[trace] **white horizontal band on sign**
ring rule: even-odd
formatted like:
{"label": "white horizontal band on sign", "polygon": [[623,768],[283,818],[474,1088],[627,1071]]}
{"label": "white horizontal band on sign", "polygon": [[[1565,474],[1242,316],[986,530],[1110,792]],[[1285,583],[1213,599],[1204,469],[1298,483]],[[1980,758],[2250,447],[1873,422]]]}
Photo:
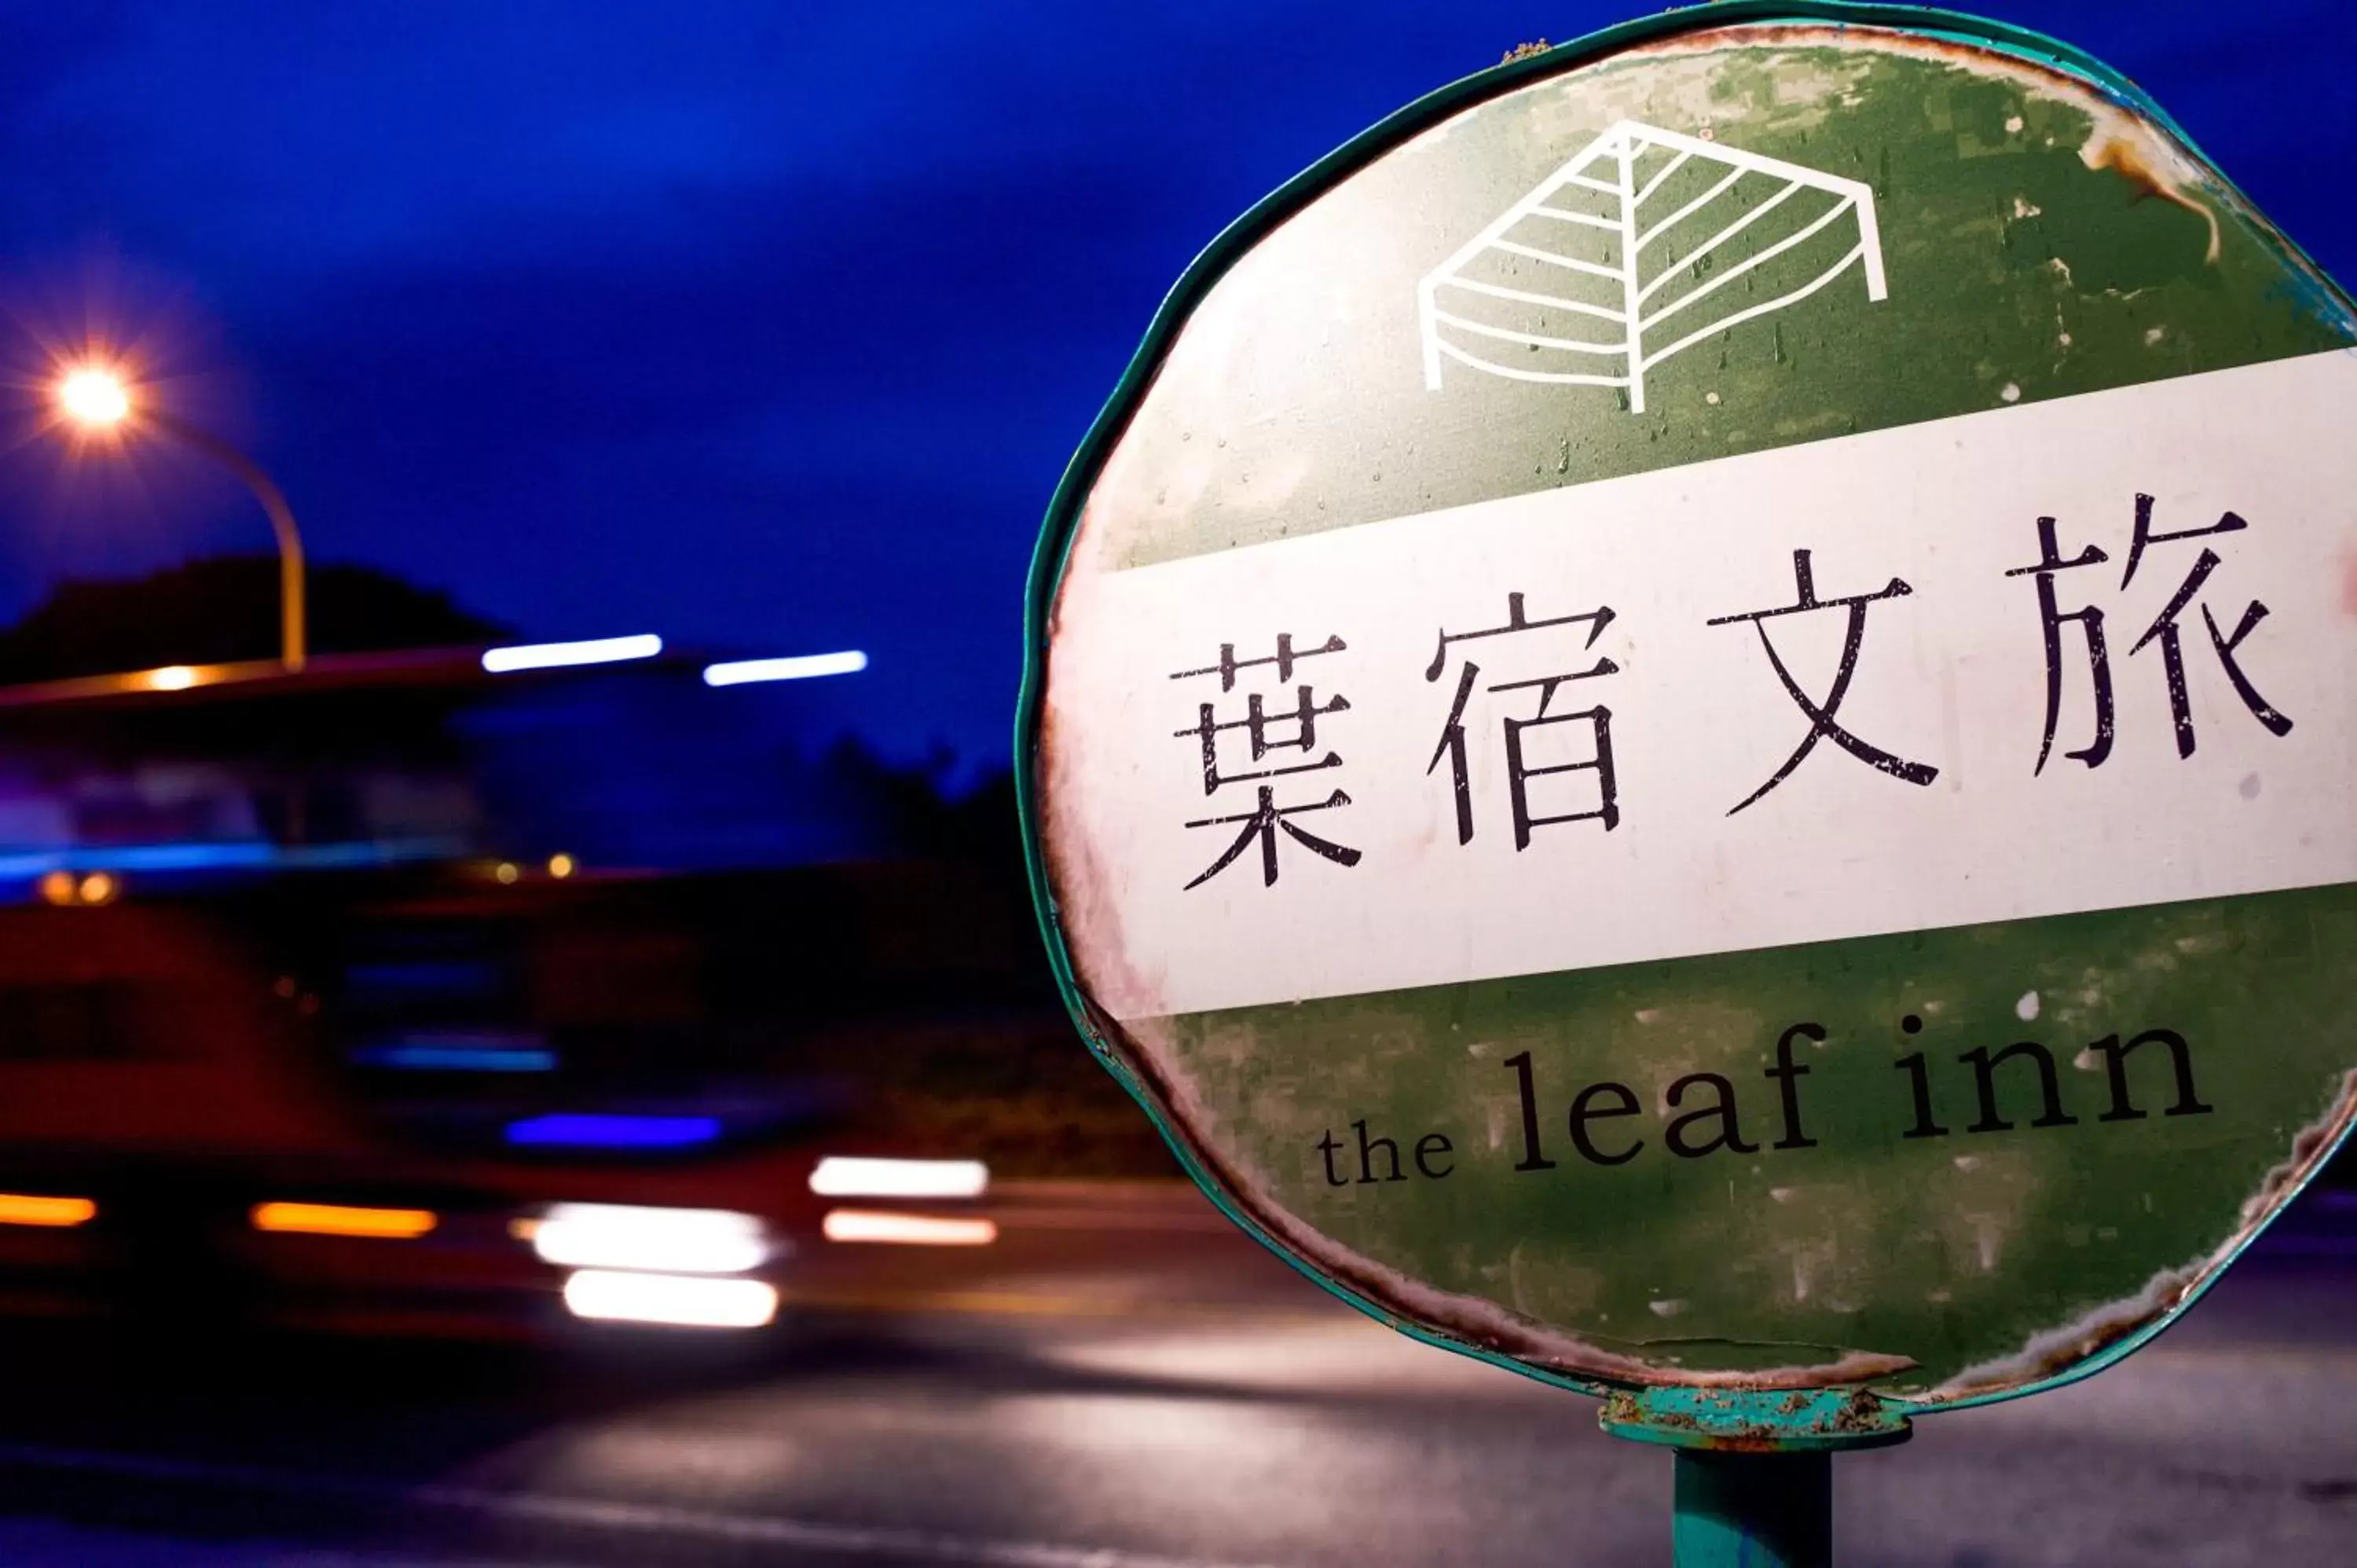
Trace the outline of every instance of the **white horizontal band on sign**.
{"label": "white horizontal band on sign", "polygon": [[651,633],[593,639],[488,649],[481,656],[481,666],[487,672],[497,673],[640,660],[660,655],[663,647],[661,638]]}
{"label": "white horizontal band on sign", "polygon": [[[2017,407],[1544,492],[1066,581],[1048,679],[1048,832],[1091,871],[1067,896],[1065,931],[1094,998],[1119,1017],[1152,1016],[2357,880],[2348,781],[2357,768],[2357,353],[2335,352]],[[1253,761],[1242,726],[1217,733],[1218,784],[1207,790],[1198,713],[1238,721],[1257,692],[1272,746]],[[2115,724],[2099,748],[2084,609],[2104,616]],[[2054,525],[2055,735],[2042,767],[2049,673],[2040,518]],[[1517,847],[1506,721],[1518,722],[1528,830]],[[1466,787],[1461,822],[1447,731],[1463,682]],[[1600,742],[1609,742],[1616,820],[1601,821]],[[1262,788],[1283,816],[1263,843],[1252,822]],[[1297,746],[1303,692],[1317,710],[1314,750]],[[1269,656],[1279,633],[1294,639],[1286,680]],[[1241,663],[1230,690],[1215,667],[1224,643]],[[2175,714],[2170,660],[2181,666],[2185,724]],[[1821,731],[1793,693],[1831,714]]]}

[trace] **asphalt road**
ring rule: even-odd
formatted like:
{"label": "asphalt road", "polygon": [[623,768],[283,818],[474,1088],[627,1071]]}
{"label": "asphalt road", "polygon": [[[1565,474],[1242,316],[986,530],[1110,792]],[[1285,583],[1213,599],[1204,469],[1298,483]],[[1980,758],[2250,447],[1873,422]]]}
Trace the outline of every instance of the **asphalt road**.
{"label": "asphalt road", "polygon": [[[958,1253],[844,1249],[812,1275],[787,1326],[759,1345],[608,1334],[548,1351],[279,1339],[138,1344],[78,1326],[0,1324],[0,1564],[93,1568],[520,1568],[526,1564],[989,1565],[993,1568],[1352,1568],[1378,1564],[1663,1564],[1667,1559],[1668,1457],[1599,1434],[1589,1402],[1396,1338],[1334,1304],[1230,1232],[1191,1196],[1119,1202],[1048,1192],[1015,1210],[999,1247]],[[2357,1219],[2328,1214],[2260,1252],[2155,1347],[2097,1380],[2036,1399],[1927,1421],[1909,1446],[1836,1462],[1841,1560],[1854,1568],[2357,1563],[2357,1247],[2323,1234]]]}

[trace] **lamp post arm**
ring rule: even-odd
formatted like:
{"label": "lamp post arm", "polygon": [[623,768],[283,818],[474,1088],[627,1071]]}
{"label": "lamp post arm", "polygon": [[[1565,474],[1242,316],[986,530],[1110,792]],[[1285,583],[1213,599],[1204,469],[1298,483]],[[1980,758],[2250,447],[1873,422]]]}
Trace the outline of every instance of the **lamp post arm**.
{"label": "lamp post arm", "polygon": [[307,643],[304,556],[300,538],[290,507],[274,481],[243,452],[212,434],[163,413],[149,413],[144,421],[216,461],[238,478],[264,507],[276,536],[281,578],[282,665],[289,671],[301,671],[307,660]]}

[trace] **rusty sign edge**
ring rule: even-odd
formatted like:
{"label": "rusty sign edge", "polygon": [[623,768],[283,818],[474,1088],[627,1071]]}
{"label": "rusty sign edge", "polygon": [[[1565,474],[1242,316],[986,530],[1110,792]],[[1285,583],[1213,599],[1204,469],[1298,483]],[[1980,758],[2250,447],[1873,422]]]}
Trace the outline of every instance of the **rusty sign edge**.
{"label": "rusty sign edge", "polygon": [[[1026,581],[1024,660],[1014,734],[1017,806],[1030,892],[1051,970],[1068,1012],[1087,1047],[1144,1112],[1189,1178],[1230,1221],[1322,1290],[1397,1333],[1545,1383],[1599,1398],[1658,1389],[1842,1389],[1872,1395],[1893,1412],[1922,1413],[1976,1407],[2067,1386],[2115,1365],[2169,1328],[2222,1277],[2357,1130],[2357,1069],[2350,1072],[2328,1113],[2305,1129],[2246,1205],[2244,1222],[2212,1255],[2158,1273],[2136,1296],[2104,1304],[2035,1338],[2007,1361],[1987,1365],[1986,1386],[1958,1380],[1923,1395],[1896,1395],[1869,1389],[1880,1368],[1862,1369],[1850,1382],[1792,1382],[1770,1371],[1662,1380],[1548,1366],[1402,1316],[1285,1236],[1286,1227],[1254,1211],[1215,1160],[1181,1135],[1168,1087],[1114,1042],[1119,1030],[1082,991],[1068,945],[1039,807],[1047,656],[1056,606],[1087,496],[1151,389],[1168,353],[1198,308],[1232,267],[1278,227],[1391,151],[1481,102],[1617,56],[1710,32],[1781,24],[1899,32],[1921,40],[1982,50],[2060,74],[2145,121],[2199,161],[2235,202],[2255,216],[2258,209],[2166,112],[2127,77],[2090,54],[2031,29],[1948,9],[1858,0],[1717,0],[1714,4],[1644,16],[1527,54],[1518,54],[1415,99],[1311,164],[1224,227],[1185,268],[1156,309],[1137,349],[1060,478],[1047,510]],[[2263,220],[2258,227],[2293,274],[2310,281],[2329,306],[2357,311],[2331,277],[2289,236]],[[2015,1385],[1996,1381],[1998,1369],[2042,1362],[2049,1368]]]}

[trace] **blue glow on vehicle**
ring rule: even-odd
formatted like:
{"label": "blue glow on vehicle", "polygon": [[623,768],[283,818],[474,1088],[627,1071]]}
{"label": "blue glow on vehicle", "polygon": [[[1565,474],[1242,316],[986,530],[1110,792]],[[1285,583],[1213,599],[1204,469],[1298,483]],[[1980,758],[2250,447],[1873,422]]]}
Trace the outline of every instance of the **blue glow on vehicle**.
{"label": "blue glow on vehicle", "polygon": [[362,1048],[352,1055],[355,1063],[394,1070],[529,1073],[554,1071],[558,1064],[554,1052],[541,1048],[414,1043],[405,1043]]}
{"label": "blue glow on vehicle", "polygon": [[[421,960],[359,962],[346,967],[347,983],[368,991],[441,996],[479,994],[496,986],[500,972],[490,962],[470,960]],[[484,1044],[480,1036],[462,1043]]]}
{"label": "blue glow on vehicle", "polygon": [[713,1142],[721,1134],[721,1122],[717,1117],[574,1113],[549,1113],[509,1123],[504,1133],[508,1144],[522,1146],[603,1148],[666,1148],[687,1147]]}
{"label": "blue glow on vehicle", "polygon": [[0,881],[22,878],[29,881],[56,869],[148,873],[286,869],[324,869],[391,865],[450,856],[465,847],[456,840],[434,839],[281,846],[265,841],[226,841],[95,846],[0,853]]}

